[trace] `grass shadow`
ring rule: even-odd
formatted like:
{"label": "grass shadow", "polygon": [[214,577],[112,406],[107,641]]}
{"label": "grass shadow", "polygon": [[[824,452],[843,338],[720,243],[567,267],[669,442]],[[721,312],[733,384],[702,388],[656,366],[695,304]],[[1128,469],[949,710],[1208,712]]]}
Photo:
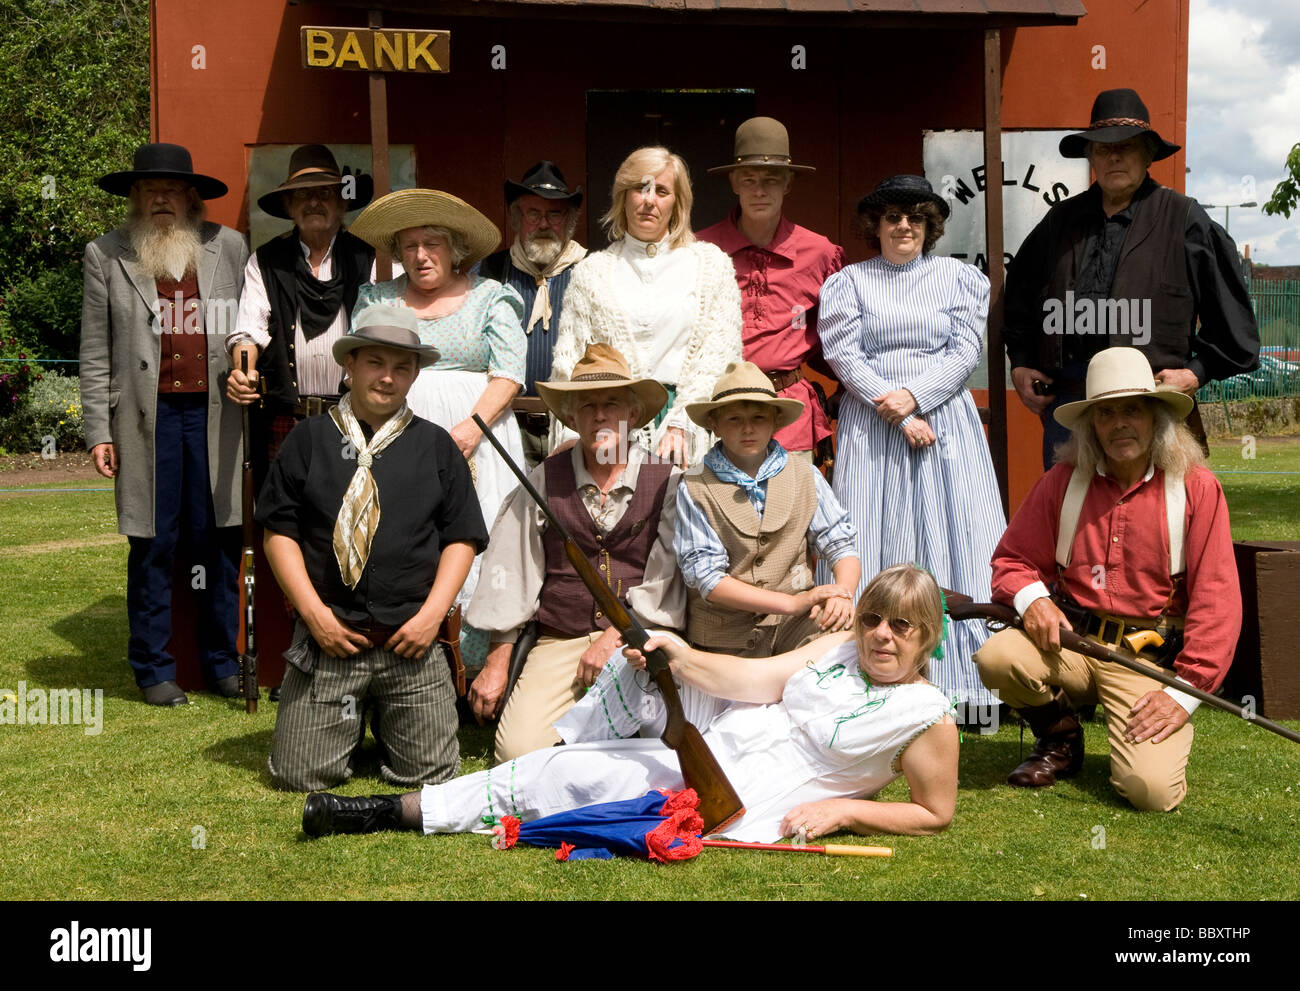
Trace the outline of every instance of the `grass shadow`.
{"label": "grass shadow", "polygon": [[106,596],[76,612],[58,616],[49,623],[48,629],[74,648],[75,653],[30,658],[24,665],[27,677],[50,686],[94,683],[89,687],[102,688],[106,697],[139,701],[140,696],[125,655],[125,626],[126,604],[124,595]]}
{"label": "grass shadow", "polygon": [[274,788],[266,759],[270,753],[273,731],[269,729],[259,729],[251,732],[230,736],[205,748],[202,752],[204,758],[242,771],[255,773],[260,783],[269,788]]}

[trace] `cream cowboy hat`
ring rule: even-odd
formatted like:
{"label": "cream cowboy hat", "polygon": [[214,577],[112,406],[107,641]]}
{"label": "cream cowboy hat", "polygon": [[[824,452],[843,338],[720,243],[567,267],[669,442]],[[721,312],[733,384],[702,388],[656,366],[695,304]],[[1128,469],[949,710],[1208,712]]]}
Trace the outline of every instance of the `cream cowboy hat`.
{"label": "cream cowboy hat", "polygon": [[501,241],[501,232],[487,217],[463,200],[443,191],[428,189],[407,189],[390,193],[371,203],[356,219],[349,229],[351,233],[377,248],[387,251],[394,236],[402,230],[430,226],[447,228],[464,236],[469,248],[469,254],[459,267],[465,271],[497,249]]}
{"label": "cream cowboy hat", "polygon": [[605,343],[593,343],[588,346],[584,355],[575,365],[569,380],[535,383],[538,394],[557,419],[571,426],[567,421],[569,396],[576,393],[619,388],[628,388],[637,396],[643,407],[641,416],[628,424],[628,430],[635,430],[652,421],[668,400],[667,389],[654,379],[633,378],[626,360],[618,350]]}
{"label": "cream cowboy hat", "polygon": [[686,404],[687,415],[697,425],[709,429],[708,418],[711,413],[723,407],[740,402],[754,402],[770,407],[776,412],[776,428],[780,429],[797,421],[804,409],[804,403],[798,400],[778,397],[771,381],[753,362],[730,362],[715,386],[711,402]]}
{"label": "cream cowboy hat", "polygon": [[1192,397],[1167,387],[1157,386],[1151,367],[1145,355],[1139,349],[1128,347],[1113,347],[1100,352],[1091,359],[1087,370],[1085,399],[1065,404],[1056,409],[1054,415],[1057,422],[1068,428],[1076,427],[1089,407],[1100,401],[1130,396],[1146,396],[1167,404],[1179,418],[1185,418],[1194,406]]}

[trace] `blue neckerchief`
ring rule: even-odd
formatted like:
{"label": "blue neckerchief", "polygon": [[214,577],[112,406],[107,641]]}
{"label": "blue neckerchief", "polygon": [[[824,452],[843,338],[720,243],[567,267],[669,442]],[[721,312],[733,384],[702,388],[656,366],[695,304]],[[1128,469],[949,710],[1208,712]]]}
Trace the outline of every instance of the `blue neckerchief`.
{"label": "blue neckerchief", "polygon": [[739,486],[745,493],[760,516],[765,508],[766,481],[777,475],[786,465],[787,453],[779,443],[774,440],[769,442],[768,451],[754,478],[736,467],[726,455],[722,442],[718,441],[704,456],[703,462],[721,481]]}

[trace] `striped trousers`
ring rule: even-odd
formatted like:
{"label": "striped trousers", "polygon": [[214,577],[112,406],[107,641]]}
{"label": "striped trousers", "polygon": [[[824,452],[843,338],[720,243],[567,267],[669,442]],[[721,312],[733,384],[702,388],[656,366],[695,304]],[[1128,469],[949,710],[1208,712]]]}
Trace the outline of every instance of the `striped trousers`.
{"label": "striped trousers", "polygon": [[459,774],[458,718],[455,707],[455,692],[444,651],[436,642],[422,658],[414,661],[377,647],[348,658],[332,658],[320,650],[300,621],[297,626],[281,691],[269,765],[274,785],[285,790],[306,791],[332,788],[350,777],[349,758],[360,737],[363,706],[370,699],[377,709],[379,732],[390,758],[380,769],[381,777],[390,784],[408,788],[445,781]]}

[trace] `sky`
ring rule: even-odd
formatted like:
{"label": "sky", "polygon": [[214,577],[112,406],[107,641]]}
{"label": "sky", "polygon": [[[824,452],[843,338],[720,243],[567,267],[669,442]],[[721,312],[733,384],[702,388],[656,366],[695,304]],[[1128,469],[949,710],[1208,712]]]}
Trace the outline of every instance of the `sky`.
{"label": "sky", "polygon": [[[1285,172],[1284,164],[1291,147],[1300,141],[1300,4],[1290,0],[1190,0],[1188,107],[1186,150],[1186,193],[1205,204],[1237,204],[1254,199],[1260,207],[1231,209],[1228,230],[1240,248],[1248,243],[1253,262],[1275,265],[1300,265],[1300,209],[1292,211],[1291,219],[1263,214],[1262,207]],[[1226,217],[1224,209],[1209,209],[1210,217],[1222,225]]]}

